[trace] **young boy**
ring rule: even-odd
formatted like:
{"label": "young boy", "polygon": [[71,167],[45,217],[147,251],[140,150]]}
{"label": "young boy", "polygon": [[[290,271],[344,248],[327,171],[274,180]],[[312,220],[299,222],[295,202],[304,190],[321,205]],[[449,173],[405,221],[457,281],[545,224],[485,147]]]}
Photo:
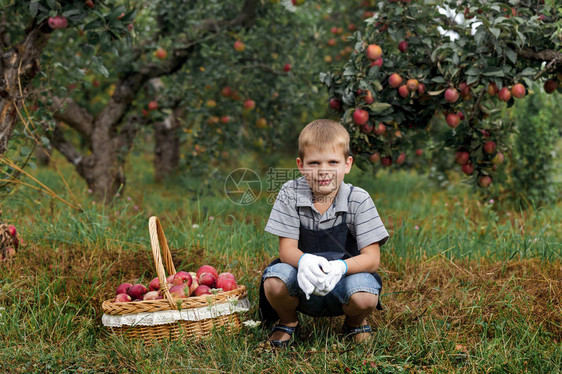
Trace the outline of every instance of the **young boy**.
{"label": "young boy", "polygon": [[316,120],[307,125],[299,135],[299,156],[296,161],[302,177],[285,183],[280,190],[264,231],[279,236],[279,258],[265,269],[260,290],[260,312],[264,320],[270,322],[278,321],[268,339],[271,345],[278,347],[289,345],[294,334],[299,329],[297,311],[315,317],[345,315],[343,333],[359,341],[368,339],[371,329],[365,320],[376,308],[380,308],[378,295],[383,285],[376,271],[380,262],[380,246],[387,241],[389,236],[368,193],[363,189],[344,183],[344,176],[349,173],[353,162],[349,149],[350,135],[340,123],[330,120]]}

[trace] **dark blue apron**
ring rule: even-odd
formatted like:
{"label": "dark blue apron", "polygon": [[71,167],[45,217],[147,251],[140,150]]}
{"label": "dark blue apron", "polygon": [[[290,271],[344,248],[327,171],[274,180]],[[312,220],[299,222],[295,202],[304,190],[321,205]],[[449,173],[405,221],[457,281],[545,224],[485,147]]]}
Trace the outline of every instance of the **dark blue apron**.
{"label": "dark blue apron", "polygon": [[[321,256],[329,260],[344,259],[356,256],[360,254],[355,237],[350,232],[346,222],[347,212],[342,212],[342,223],[336,226],[326,229],[315,230],[307,229],[300,224],[298,248],[303,252]],[[259,310],[260,318],[267,323],[272,323],[278,320],[278,315],[269,303],[265,295],[262,278],[260,286]],[[375,272],[373,275],[382,288],[382,281],[379,275]],[[281,262],[280,259],[275,259],[269,266]],[[376,309],[382,310],[380,299]],[[352,186],[348,199],[348,205],[353,188]],[[330,251],[326,251],[329,247]],[[300,214],[297,207],[297,212]]]}

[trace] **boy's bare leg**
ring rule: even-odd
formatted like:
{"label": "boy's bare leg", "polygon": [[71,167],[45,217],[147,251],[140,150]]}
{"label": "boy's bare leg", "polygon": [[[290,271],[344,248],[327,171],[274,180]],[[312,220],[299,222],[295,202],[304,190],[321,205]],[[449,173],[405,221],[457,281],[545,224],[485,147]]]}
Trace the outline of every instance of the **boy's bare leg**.
{"label": "boy's bare leg", "polygon": [[[279,323],[289,327],[296,327],[298,324],[297,308],[299,301],[298,296],[290,296],[287,288],[285,284],[280,278],[271,277],[264,280],[264,291],[267,299],[280,318]],[[274,331],[269,340],[281,341],[290,340],[290,335],[282,331]]]}
{"label": "boy's bare leg", "polygon": [[[351,296],[348,304],[343,306],[343,310],[346,316],[345,322],[348,326],[353,328],[362,326],[367,323],[366,319],[376,308],[378,301],[378,296],[367,292],[357,292]],[[370,335],[369,333],[359,333],[354,336],[355,341],[359,342],[368,339]]]}

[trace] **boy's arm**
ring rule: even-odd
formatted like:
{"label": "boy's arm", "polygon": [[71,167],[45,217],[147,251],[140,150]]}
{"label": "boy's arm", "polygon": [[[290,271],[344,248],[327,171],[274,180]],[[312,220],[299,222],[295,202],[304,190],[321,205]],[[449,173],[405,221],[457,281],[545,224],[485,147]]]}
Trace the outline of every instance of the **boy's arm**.
{"label": "boy's arm", "polygon": [[345,260],[347,267],[347,274],[353,274],[363,272],[371,273],[376,272],[380,264],[380,247],[378,242],[368,245],[360,250],[360,254],[356,256]]}
{"label": "boy's arm", "polygon": [[283,237],[279,237],[279,256],[282,262],[290,265],[298,269],[298,264],[299,260],[303,253],[298,247],[298,240],[290,238]]}

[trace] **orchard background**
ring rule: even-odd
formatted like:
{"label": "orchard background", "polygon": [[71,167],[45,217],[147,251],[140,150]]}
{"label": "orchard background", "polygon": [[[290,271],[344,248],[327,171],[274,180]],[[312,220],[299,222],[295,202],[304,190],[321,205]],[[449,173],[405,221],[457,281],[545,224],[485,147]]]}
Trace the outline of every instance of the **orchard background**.
{"label": "orchard background", "polygon": [[[553,0],[467,1],[422,0],[370,1],[295,0],[193,1],[4,0],[0,4],[1,79],[0,84],[0,185],[2,222],[13,224],[23,240],[15,255],[0,262],[0,369],[7,372],[146,372],[179,370],[229,372],[286,371],[287,366],[303,372],[502,371],[556,372],[562,369],[562,309],[557,301],[562,297],[562,209],[560,199],[562,76],[562,7]],[[392,237],[382,254],[385,311],[373,316],[374,340],[359,348],[338,337],[341,319],[305,319],[303,341],[289,350],[275,354],[258,348],[268,331],[248,326],[233,337],[219,333],[208,339],[147,347],[108,336],[101,322],[101,301],[110,299],[118,283],[150,280],[155,276],[147,229],[148,216],[161,217],[178,270],[193,270],[207,262],[237,275],[247,287],[254,306],[245,319],[257,319],[257,289],[262,270],[276,255],[276,240],[263,232],[276,191],[285,180],[295,177],[296,139],[301,128],[315,118],[340,119],[350,132],[356,166],[347,180],[370,191]],[[236,199],[229,183],[240,169],[249,169],[261,184],[243,183],[241,188],[252,192],[250,201]]]}

